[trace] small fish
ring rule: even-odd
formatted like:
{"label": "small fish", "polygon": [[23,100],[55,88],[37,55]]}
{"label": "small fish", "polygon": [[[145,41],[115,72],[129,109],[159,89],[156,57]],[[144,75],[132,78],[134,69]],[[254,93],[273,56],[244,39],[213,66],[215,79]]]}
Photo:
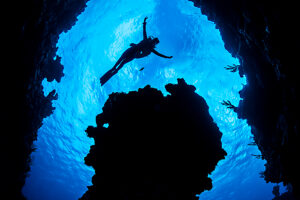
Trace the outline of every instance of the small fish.
{"label": "small fish", "polygon": [[143,71],[144,69],[144,67],[143,67],[138,71]]}

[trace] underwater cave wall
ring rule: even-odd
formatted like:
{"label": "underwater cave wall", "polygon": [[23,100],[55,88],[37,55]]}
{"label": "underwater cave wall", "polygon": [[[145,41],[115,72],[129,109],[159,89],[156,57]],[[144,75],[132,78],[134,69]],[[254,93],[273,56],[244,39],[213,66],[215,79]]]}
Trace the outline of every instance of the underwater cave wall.
{"label": "underwater cave wall", "polygon": [[261,157],[267,161],[266,169],[263,175],[267,182],[282,182],[293,186],[293,191],[299,196],[299,181],[295,178],[300,176],[299,171],[299,157],[297,153],[300,147],[299,132],[299,118],[297,114],[299,110],[299,95],[299,82],[297,76],[296,69],[298,65],[296,48],[299,46],[299,37],[294,29],[298,19],[296,2],[239,0],[230,0],[226,1],[220,0],[213,1],[209,0],[192,0],[195,6],[201,8],[202,13],[208,16],[208,19],[216,23],[216,26],[219,30],[225,43],[225,47],[231,54],[239,59],[241,64],[239,67],[240,74],[246,76],[247,80],[247,84],[240,93],[242,99],[239,104],[236,110],[240,118],[246,119],[251,128],[254,139],[262,154]]}
{"label": "underwater cave wall", "polygon": [[7,62],[3,65],[1,83],[1,127],[6,127],[3,132],[1,140],[2,164],[1,168],[3,173],[1,180],[4,185],[1,189],[1,194],[10,199],[24,199],[21,193],[21,189],[25,181],[25,175],[29,171],[30,155],[34,148],[32,145],[36,137],[37,131],[42,124],[42,120],[53,112],[52,100],[57,98],[57,94],[53,91],[45,98],[41,84],[44,77],[49,81],[56,80],[58,83],[63,75],[63,67],[60,63],[60,57],[55,58],[56,54],[56,45],[60,33],[69,29],[75,24],[77,17],[84,9],[88,0],[70,0],[66,1],[40,0],[31,0],[29,1],[12,1],[4,3],[5,14],[2,18],[4,31],[4,57]]}

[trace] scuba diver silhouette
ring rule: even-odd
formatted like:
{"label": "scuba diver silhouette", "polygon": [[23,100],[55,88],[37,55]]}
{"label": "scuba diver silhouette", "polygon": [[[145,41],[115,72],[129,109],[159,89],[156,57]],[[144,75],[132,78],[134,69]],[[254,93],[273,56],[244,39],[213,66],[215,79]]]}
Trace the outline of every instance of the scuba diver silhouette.
{"label": "scuba diver silhouette", "polygon": [[131,61],[136,58],[142,58],[147,56],[151,54],[151,52],[161,57],[166,58],[171,58],[174,56],[166,56],[158,52],[154,49],[159,42],[158,38],[155,38],[151,36],[147,38],[146,27],[146,20],[149,18],[147,17],[144,18],[143,27],[143,40],[137,44],[131,43],[130,45],[131,47],[126,50],[121,56],[112,69],[111,69],[100,78],[100,82],[102,86],[103,85],[113,76],[127,63]]}

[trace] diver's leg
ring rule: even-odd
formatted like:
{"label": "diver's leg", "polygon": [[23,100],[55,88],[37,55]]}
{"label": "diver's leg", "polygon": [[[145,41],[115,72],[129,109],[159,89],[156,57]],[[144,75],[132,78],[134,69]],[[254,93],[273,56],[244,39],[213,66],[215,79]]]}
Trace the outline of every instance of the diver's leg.
{"label": "diver's leg", "polygon": [[130,49],[127,49],[121,56],[117,61],[115,64],[106,74],[109,74],[113,72],[122,61],[126,59],[127,56],[128,58],[128,54]]}
{"label": "diver's leg", "polygon": [[116,69],[116,68],[121,62],[122,61],[124,60],[124,52],[122,55],[115,64],[111,70]]}
{"label": "diver's leg", "polygon": [[133,60],[133,58],[127,58],[123,60],[120,64],[116,70],[116,73],[127,63]]}
{"label": "diver's leg", "polygon": [[124,58],[123,59],[123,55],[122,55],[113,67],[103,75],[100,79],[100,81],[101,85],[102,85],[109,80],[109,78],[113,76],[112,74],[116,74],[114,73],[116,70],[118,65],[122,62]]}
{"label": "diver's leg", "polygon": [[104,80],[106,82],[105,80],[110,77],[111,77],[111,75],[116,69],[113,68],[111,69],[104,74],[100,79],[101,86],[102,85],[103,85]]}
{"label": "diver's leg", "polygon": [[110,70],[100,78],[100,82],[102,86],[103,85],[113,76],[128,62],[132,61],[134,58],[134,50],[131,46],[131,48],[127,49],[122,55],[116,63],[111,70]]}
{"label": "diver's leg", "polygon": [[124,64],[124,60],[123,59],[120,63],[120,64],[117,69],[116,67],[115,67],[110,70],[100,78],[100,82],[102,86],[103,85],[119,71],[125,63]]}
{"label": "diver's leg", "polygon": [[114,66],[113,67],[112,69],[116,69],[116,68],[119,64],[125,60],[127,60],[129,56],[130,58],[133,51],[133,48],[132,47],[128,49],[121,55],[121,56]]}
{"label": "diver's leg", "polygon": [[117,69],[116,69],[111,73],[111,77],[112,76],[118,73],[118,72],[128,61],[127,60],[123,60],[120,64]]}
{"label": "diver's leg", "polygon": [[120,69],[128,62],[132,60],[133,59],[126,59],[122,61],[121,62],[117,69],[114,70],[109,73],[110,74],[106,73],[103,77],[101,77],[100,81],[101,85],[103,85],[111,78],[116,74],[117,74]]}

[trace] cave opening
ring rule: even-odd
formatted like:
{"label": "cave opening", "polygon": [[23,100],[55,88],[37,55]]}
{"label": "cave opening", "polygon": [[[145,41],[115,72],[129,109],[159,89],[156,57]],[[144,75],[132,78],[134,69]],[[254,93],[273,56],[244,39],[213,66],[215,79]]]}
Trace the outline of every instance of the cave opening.
{"label": "cave opening", "polygon": [[[233,105],[237,105],[239,101],[239,92],[247,81],[236,73],[231,73],[223,68],[228,65],[239,64],[238,60],[232,57],[226,50],[219,32],[213,22],[208,21],[206,16],[202,15],[200,9],[194,7],[192,3],[186,0],[171,1],[155,0],[138,1],[132,0],[113,1],[92,0],[88,2],[86,10],[79,16],[77,22],[70,31],[61,34],[59,38],[57,55],[61,57],[65,75],[60,83],[43,81],[45,95],[55,89],[59,97],[54,103],[55,110],[53,115],[45,119],[38,133],[38,139],[34,144],[37,149],[31,156],[32,160],[31,170],[24,186],[23,192],[27,199],[78,199],[86,190],[94,174],[94,170],[84,164],[84,158],[93,142],[84,132],[89,125],[95,125],[95,116],[100,113],[105,101],[112,92],[126,92],[136,90],[149,84],[167,94],[164,87],[167,83],[175,83],[178,78],[184,78],[188,84],[194,85],[198,94],[204,97],[208,104],[210,113],[223,134],[222,140],[223,146],[228,155],[218,166],[211,176],[213,180],[213,189],[199,195],[199,199],[271,199],[273,185],[265,183],[263,179],[259,177],[259,172],[263,171],[265,162],[253,156],[260,154],[257,147],[248,145],[251,141],[250,129],[245,121],[237,119],[237,115],[221,104],[222,100],[229,100]],[[127,49],[130,43],[138,43],[142,38],[142,23],[145,16],[148,16],[148,34],[159,38],[160,42],[157,47],[160,51],[173,56],[173,60],[165,60],[153,55],[126,64],[123,69],[104,86],[100,86],[99,79],[106,71],[112,67],[123,51]]]}

